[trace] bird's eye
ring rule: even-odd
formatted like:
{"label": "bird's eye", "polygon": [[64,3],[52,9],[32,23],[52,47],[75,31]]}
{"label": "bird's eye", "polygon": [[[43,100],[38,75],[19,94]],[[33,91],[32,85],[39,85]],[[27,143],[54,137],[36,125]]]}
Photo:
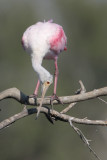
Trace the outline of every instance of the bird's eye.
{"label": "bird's eye", "polygon": [[47,84],[50,84],[49,80],[48,82],[47,80]]}

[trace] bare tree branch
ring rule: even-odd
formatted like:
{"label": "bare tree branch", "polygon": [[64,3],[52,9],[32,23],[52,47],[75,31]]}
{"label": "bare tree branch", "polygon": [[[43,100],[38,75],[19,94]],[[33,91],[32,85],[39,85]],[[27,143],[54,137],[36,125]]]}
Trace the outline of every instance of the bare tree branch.
{"label": "bare tree branch", "polygon": [[[29,96],[27,96],[22,92],[16,88],[11,88],[9,89],[8,89],[0,93],[0,101],[7,98],[13,98],[17,100],[19,102],[23,104],[30,105],[36,105],[36,106],[40,104],[41,98],[33,99],[35,98],[29,98]],[[63,103],[63,104],[67,104],[77,102],[83,101],[96,98],[96,97],[105,96],[107,95],[107,87],[103,87],[105,88],[95,89],[92,91],[81,94],[79,94],[71,96],[67,96],[59,97],[60,99]],[[48,97],[46,97],[43,102],[43,105],[50,105],[50,98]],[[58,104],[58,102],[56,101],[54,101],[53,104]]]}
{"label": "bare tree branch", "polygon": [[[77,118],[64,114],[62,114],[55,110],[49,109],[49,108],[45,106],[41,108],[40,112],[46,114],[50,114],[50,116],[54,118],[55,121],[60,120],[65,122],[69,122],[69,119],[72,119],[72,122],[80,124],[91,125],[98,125],[105,126],[107,125],[107,121],[101,120],[90,120],[86,118],[81,119]],[[37,108],[35,108],[27,109],[25,106],[24,108],[20,113],[16,114],[13,116],[5,120],[0,123],[0,129],[2,129],[6,127],[20,119],[33,114],[37,113],[38,106]]]}
{"label": "bare tree branch", "polygon": [[91,141],[87,139],[80,129],[74,126],[72,122],[72,119],[69,120],[70,125],[79,136],[84,143],[86,144],[89,149],[98,160],[102,160],[100,158],[96,153],[91,147],[89,141]]}
{"label": "bare tree branch", "polygon": [[[78,91],[77,89],[76,95],[70,96],[66,96],[60,97],[60,99],[63,103],[64,104],[69,104],[69,106],[67,107],[59,113],[58,111],[50,109],[46,106],[44,105],[50,105],[50,98],[48,97],[45,98],[43,102],[43,106],[40,109],[40,113],[44,113],[50,122],[53,123],[53,119],[55,121],[59,120],[65,122],[69,122],[72,127],[80,137],[83,141],[83,142],[87,144],[88,147],[93,153],[96,157],[96,158],[100,159],[90,146],[89,142],[79,128],[77,128],[72,124],[75,123],[89,125],[98,125],[105,126],[107,125],[107,121],[105,120],[90,120],[86,118],[82,119],[77,118],[66,114],[65,113],[69,111],[77,102],[84,101],[91,99],[97,98],[99,99],[106,104],[107,104],[107,102],[103,100],[100,96],[106,96],[107,94],[107,87],[102,88],[91,91],[86,93],[86,90],[82,82],[83,81],[79,81],[81,87]],[[36,98],[38,99],[32,98],[30,98],[30,97],[26,95],[18,89],[16,88],[10,88],[0,93],[0,101],[7,98],[12,98],[16,100],[20,103],[25,105],[24,109],[19,113],[14,115],[11,117],[0,122],[0,130],[9,126],[13,123],[20,119],[33,114],[37,113],[38,109],[38,105],[40,104],[41,100],[41,98]],[[27,109],[26,106],[27,105],[37,106],[34,108]],[[54,104],[58,104],[58,102],[54,100]],[[72,119],[72,123],[71,121]]]}
{"label": "bare tree branch", "polygon": [[[80,101],[84,101],[90,99],[97,98],[95,97],[103,96],[107,95],[107,87],[102,88],[94,90],[90,92],[85,93],[86,90],[82,82],[80,81],[79,81],[81,88],[76,92],[81,93],[76,95],[70,96],[60,97],[61,101],[65,104],[70,103],[72,103],[62,111],[60,113],[54,110],[52,110],[43,106],[40,112],[41,112],[47,115],[50,113],[50,116],[55,120],[59,120],[68,122],[69,120],[69,118],[73,118],[73,122],[81,124],[94,125],[107,125],[107,121],[101,120],[90,120],[86,118],[85,119],[81,119],[77,118],[64,114],[65,113],[74,105],[78,102]],[[40,104],[40,102],[41,98],[33,99],[35,98],[30,98],[27,96],[22,92],[16,88],[10,88],[0,93],[0,101],[7,98],[12,98],[16,100],[22,104],[29,105],[34,105],[36,106]],[[29,115],[33,114],[37,112],[38,106],[37,108],[33,108],[29,109],[24,108],[23,111],[5,120],[0,123],[0,129],[1,129],[22,118]],[[43,105],[47,105],[51,103],[50,102],[49,98],[45,98]],[[57,100],[56,102],[55,100],[54,104],[58,104]]]}

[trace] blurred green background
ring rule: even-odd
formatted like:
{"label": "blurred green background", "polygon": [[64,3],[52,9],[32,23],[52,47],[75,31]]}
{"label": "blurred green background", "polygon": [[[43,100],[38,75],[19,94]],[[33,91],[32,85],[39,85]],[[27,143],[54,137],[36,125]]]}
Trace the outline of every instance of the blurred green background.
{"label": "blurred green background", "polygon": [[[37,75],[33,70],[31,64],[30,57],[26,54],[21,45],[21,38],[23,33],[27,27],[39,21],[53,19],[55,23],[62,25],[68,38],[67,51],[61,54],[58,61],[60,74],[58,84],[57,95],[61,96],[68,95],[72,95],[80,87],[78,82],[81,78],[87,90],[88,91],[103,87],[107,85],[107,74],[106,70],[107,66],[107,0],[29,0],[0,0],[0,91],[13,87],[16,87],[28,95],[33,94],[37,80]],[[36,122],[35,115],[30,116],[20,120],[0,132],[0,159],[3,160],[64,160],[96,159],[89,151],[80,139],[74,132],[70,126],[67,123],[57,122],[53,125],[50,124],[45,117],[41,114]],[[107,119],[107,110],[106,105],[97,99],[79,103],[69,112],[69,114],[79,118],[87,117],[90,119]],[[91,145],[102,160],[106,159],[107,155],[107,127],[89,126],[77,125],[83,131],[87,138],[92,140]],[[22,110],[23,106],[14,100],[8,99],[0,102],[0,107],[2,110],[0,113],[0,120],[7,118]],[[44,61],[43,64],[51,73],[54,73],[54,65],[53,61]],[[51,86],[47,94],[51,95],[53,91],[53,86]],[[64,106],[54,106],[56,110],[61,110]],[[103,98],[107,101],[107,97]]]}

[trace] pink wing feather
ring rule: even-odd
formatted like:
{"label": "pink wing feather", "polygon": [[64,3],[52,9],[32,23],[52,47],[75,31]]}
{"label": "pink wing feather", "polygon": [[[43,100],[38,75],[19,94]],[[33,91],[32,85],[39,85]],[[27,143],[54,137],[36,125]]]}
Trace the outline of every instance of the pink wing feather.
{"label": "pink wing feather", "polygon": [[60,26],[58,26],[57,33],[53,36],[52,37],[50,40],[51,51],[52,50],[56,52],[56,53],[60,53],[62,51],[68,49],[66,47],[67,39],[64,32],[62,27]]}

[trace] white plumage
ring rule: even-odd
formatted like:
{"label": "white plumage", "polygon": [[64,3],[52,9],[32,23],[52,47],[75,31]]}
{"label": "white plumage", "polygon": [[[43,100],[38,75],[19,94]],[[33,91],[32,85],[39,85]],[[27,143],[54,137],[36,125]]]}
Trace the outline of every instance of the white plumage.
{"label": "white plumage", "polygon": [[[54,88],[54,92],[52,97],[51,98],[51,103],[52,105],[52,101],[56,99],[58,101],[61,103],[61,102],[57,96],[56,95],[57,82],[58,74],[58,68],[57,63],[58,55],[59,55],[61,51],[66,50],[66,47],[67,39],[64,32],[62,27],[59,25],[51,22],[53,21],[51,20],[47,22],[39,22],[27,28],[23,35],[22,40],[22,44],[25,50],[25,51],[29,53],[31,57],[32,65],[34,69],[37,73],[39,78],[36,88],[34,92],[34,96],[37,96],[40,83],[42,84],[42,99],[39,109],[42,105],[42,102],[46,92],[48,88],[53,81],[53,77],[42,65],[42,60],[45,59],[53,59],[55,63],[55,73]],[[38,115],[39,115],[40,109],[39,110],[37,114]]]}
{"label": "white plumage", "polygon": [[[66,45],[66,37],[63,31],[63,33],[64,39],[63,36],[61,42],[59,42],[55,47],[54,41],[59,35],[60,29],[62,32],[62,27],[57,24],[53,23],[52,24],[49,20],[48,22],[39,22],[33,25],[28,28],[27,29],[24,33],[22,39],[23,46],[26,52],[27,52],[31,55],[32,65],[34,69],[37,73],[39,76],[40,81],[43,83],[46,81],[48,81],[52,83],[53,76],[44,68],[41,66],[43,58],[49,59],[53,59],[58,56],[59,53],[63,50]],[[53,39],[53,43],[52,41]]]}

